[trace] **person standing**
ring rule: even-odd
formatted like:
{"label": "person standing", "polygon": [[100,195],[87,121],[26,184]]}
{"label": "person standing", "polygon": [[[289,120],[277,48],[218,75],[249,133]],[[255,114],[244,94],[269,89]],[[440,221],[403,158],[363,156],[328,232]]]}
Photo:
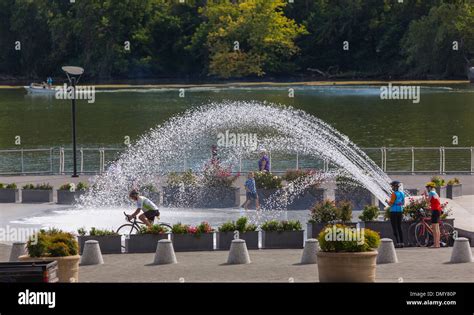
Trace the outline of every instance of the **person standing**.
{"label": "person standing", "polygon": [[261,149],[260,151],[260,155],[261,157],[258,162],[259,171],[263,171],[270,172],[270,161],[267,155],[267,151],[265,149]]}
{"label": "person standing", "polygon": [[260,208],[259,204],[259,200],[256,188],[256,185],[253,172],[249,172],[248,174],[248,178],[245,183],[246,196],[246,200],[244,204],[243,205],[246,211],[247,209],[248,211],[248,204],[253,201],[255,201],[256,205],[257,212]]}
{"label": "person standing", "polygon": [[440,198],[436,191],[434,183],[430,182],[426,184],[426,189],[428,193],[427,197],[428,197],[430,205],[431,215],[431,224],[434,242],[433,246],[430,248],[440,248],[440,234],[439,221],[442,211]]}
{"label": "person standing", "polygon": [[397,181],[392,181],[390,184],[392,188],[392,192],[391,199],[387,201],[390,207],[390,220],[392,228],[393,233],[395,237],[396,244],[395,247],[403,247],[404,245],[402,230],[401,226],[403,217],[403,209],[405,202],[405,195],[400,189],[401,182]]}

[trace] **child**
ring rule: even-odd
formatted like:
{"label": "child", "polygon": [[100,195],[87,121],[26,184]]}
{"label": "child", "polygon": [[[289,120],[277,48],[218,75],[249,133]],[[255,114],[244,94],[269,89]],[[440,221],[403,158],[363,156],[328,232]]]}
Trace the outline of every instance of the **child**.
{"label": "child", "polygon": [[253,171],[248,173],[248,178],[245,183],[246,196],[246,200],[244,204],[245,211],[246,210],[248,210],[248,204],[253,200],[255,200],[256,204],[256,208],[258,211],[260,207],[259,204],[259,199],[257,194],[255,181],[254,179],[254,175]]}

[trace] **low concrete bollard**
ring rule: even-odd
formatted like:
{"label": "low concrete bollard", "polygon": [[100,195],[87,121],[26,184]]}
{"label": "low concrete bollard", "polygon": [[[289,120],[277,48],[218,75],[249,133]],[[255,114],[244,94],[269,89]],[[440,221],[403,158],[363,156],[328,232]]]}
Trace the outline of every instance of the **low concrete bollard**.
{"label": "low concrete bollard", "polygon": [[316,264],[317,262],[317,252],[319,249],[319,242],[315,239],[306,239],[305,244],[302,255],[301,260],[301,264]]}
{"label": "low concrete bollard", "polygon": [[163,239],[158,241],[153,264],[159,265],[166,264],[175,264],[178,262],[177,261],[173,246],[172,241],[167,239]]}
{"label": "low concrete bollard", "polygon": [[15,242],[12,247],[9,260],[11,262],[15,262],[19,261],[18,257],[20,256],[27,255],[26,244],[25,242]]}
{"label": "low concrete bollard", "polygon": [[245,240],[240,239],[236,239],[231,242],[231,245],[228,257],[227,264],[247,264],[251,263],[250,259]]}
{"label": "low concrete bollard", "polygon": [[376,261],[377,264],[398,263],[398,260],[397,256],[393,242],[393,240],[389,238],[381,238],[381,243],[378,249],[377,248],[378,253]]}
{"label": "low concrete bollard", "polygon": [[452,250],[450,262],[453,263],[464,263],[471,262],[473,261],[472,256],[472,254],[470,246],[469,239],[468,239],[464,237],[460,237],[455,239],[454,245]]}
{"label": "low concrete bollard", "polygon": [[99,244],[99,242],[95,240],[90,240],[85,242],[84,248],[80,263],[82,265],[97,265],[102,264],[104,263],[102,255]]}

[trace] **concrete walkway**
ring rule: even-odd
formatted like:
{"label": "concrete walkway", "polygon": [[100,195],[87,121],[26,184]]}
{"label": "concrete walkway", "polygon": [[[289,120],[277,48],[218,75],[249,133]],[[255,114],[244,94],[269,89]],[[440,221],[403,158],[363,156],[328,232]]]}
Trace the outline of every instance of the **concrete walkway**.
{"label": "concrete walkway", "polygon": [[[154,254],[128,254],[104,255],[105,265],[80,267],[80,282],[228,282],[318,282],[318,270],[317,265],[298,265],[303,250],[284,249],[286,250],[253,250],[249,251],[252,263],[248,265],[225,265],[228,251],[194,252],[176,253],[178,264],[174,265],[149,265],[153,260]],[[474,263],[454,264],[447,263],[450,258],[452,248],[431,249],[425,248],[405,248],[396,250],[400,263],[377,265],[376,282],[474,282]],[[10,246],[0,245],[0,261],[7,261],[10,251]]]}

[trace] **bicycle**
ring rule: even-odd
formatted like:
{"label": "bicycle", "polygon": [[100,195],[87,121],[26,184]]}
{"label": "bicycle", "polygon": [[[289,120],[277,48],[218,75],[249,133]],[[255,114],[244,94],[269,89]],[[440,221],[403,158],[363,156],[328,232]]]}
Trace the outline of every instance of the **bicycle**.
{"label": "bicycle", "polygon": [[[432,245],[434,241],[432,228],[431,227],[430,218],[426,214],[426,213],[422,208],[419,210],[420,218],[421,219],[410,226],[409,231],[413,225],[415,226],[414,231],[415,239],[418,246],[426,247]],[[440,218],[439,222],[440,236],[440,244],[442,247],[451,246],[454,242],[454,237],[455,231],[452,225],[445,223]]]}
{"label": "bicycle", "polygon": [[[146,224],[135,217],[132,221],[130,218],[125,212],[123,212],[128,223],[122,225],[117,229],[116,233],[121,235],[124,236],[129,236],[133,234],[137,234],[142,228]],[[158,222],[153,225],[163,226],[171,230],[172,226],[168,223],[160,222]]]}

